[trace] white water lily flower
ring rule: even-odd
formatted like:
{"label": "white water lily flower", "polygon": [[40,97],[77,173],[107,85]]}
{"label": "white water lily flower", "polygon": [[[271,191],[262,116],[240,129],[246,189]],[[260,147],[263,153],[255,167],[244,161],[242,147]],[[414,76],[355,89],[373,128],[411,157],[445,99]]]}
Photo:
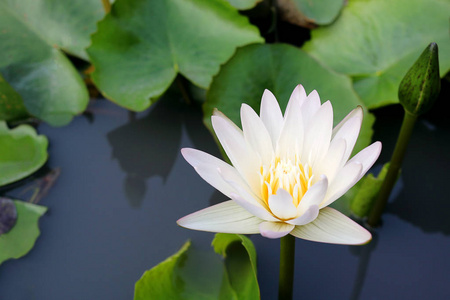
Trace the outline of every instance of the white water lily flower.
{"label": "white water lily flower", "polygon": [[371,167],[379,156],[381,149],[381,142],[376,142],[361,151],[349,160],[360,130],[363,116],[363,111],[361,107],[354,109],[333,129],[333,112],[330,100],[321,105],[319,95],[315,90],[307,96],[303,87],[298,84],[291,96],[283,118],[277,99],[266,89],[262,97],[260,117],[247,105],[242,103],[241,112],[242,130],[218,110],[212,115],[212,125],[219,140],[231,162],[232,166],[217,158],[198,150],[187,148],[182,149],[182,154],[202,178],[231,199],[191,214],[178,220],[179,225],[186,228],[205,231],[228,233],[251,234],[259,233],[267,238],[279,238],[289,234],[299,238],[314,241],[339,244],[363,244],[371,240],[371,233],[338,211],[327,206],[347,192]]}

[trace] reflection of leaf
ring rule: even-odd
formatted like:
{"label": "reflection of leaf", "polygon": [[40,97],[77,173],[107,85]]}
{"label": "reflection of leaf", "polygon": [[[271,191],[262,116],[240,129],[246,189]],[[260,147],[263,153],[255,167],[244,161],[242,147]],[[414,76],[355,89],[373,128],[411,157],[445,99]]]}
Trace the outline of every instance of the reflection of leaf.
{"label": "reflection of leaf", "polygon": [[237,299],[232,289],[224,272],[223,264],[219,256],[211,252],[204,253],[200,253],[190,248],[189,240],[176,254],[170,257],[150,270],[146,271],[139,281],[135,285],[134,300],[161,299],[173,300],[184,299],[200,300],[219,299]]}
{"label": "reflection of leaf", "polygon": [[12,121],[27,117],[28,113],[24,105],[23,101],[21,97],[4,79],[0,73],[0,120]]}
{"label": "reflection of leaf", "polygon": [[225,257],[225,263],[230,283],[237,295],[239,299],[259,299],[260,297],[259,288],[257,280],[256,259],[256,251],[252,242],[244,235],[217,233],[212,243],[212,244],[216,253],[220,254]]}
{"label": "reflection of leaf", "polygon": [[338,15],[341,9],[344,4],[344,0],[313,0],[315,1],[307,0],[278,0],[278,5],[283,14],[283,17],[290,22],[301,26],[310,27],[311,24],[324,25],[331,23]]}
{"label": "reflection of leaf", "polygon": [[17,209],[17,222],[13,228],[7,233],[0,235],[0,264],[9,259],[22,257],[32,249],[36,240],[40,233],[38,226],[38,219],[45,213],[47,209],[46,207],[20,201],[14,201]]}
{"label": "reflection of leaf", "polygon": [[84,49],[89,43],[89,36],[95,29],[95,22],[102,17],[103,13],[100,1],[94,0],[61,1],[47,0],[0,0],[0,53],[0,72],[8,83],[20,94],[29,113],[54,125],[63,125],[68,123],[74,115],[79,113],[85,109],[88,99],[88,94],[83,82],[77,71],[65,56],[60,49],[86,59]]}
{"label": "reflection of leaf", "polygon": [[437,42],[439,46],[440,69],[442,77],[450,68],[450,40],[448,32],[448,13],[450,9],[450,0],[400,0],[396,1],[384,0],[353,0],[344,8],[340,17],[330,26],[316,29],[312,33],[311,41],[305,44],[304,49],[322,62],[338,72],[354,76],[355,81],[354,85],[355,89],[369,109],[397,102],[397,91],[399,83],[409,68],[427,45],[431,42]]}
{"label": "reflection of leaf", "polygon": [[48,142],[46,137],[42,135],[37,135],[35,130],[31,126],[25,125],[21,125],[11,130],[7,126],[5,122],[1,120],[0,125],[0,182],[0,186],[19,180],[31,174],[42,166],[47,159],[47,148]]}
{"label": "reflection of leaf", "polygon": [[[339,121],[358,105],[363,105],[352,89],[351,82],[347,76],[337,74],[321,65],[306,53],[292,46],[280,44],[274,45],[252,45],[240,48],[230,61],[223,65],[221,71],[214,79],[207,96],[207,100],[203,106],[206,124],[211,130],[210,118],[213,108],[217,108],[230,118],[235,123],[239,124],[239,113],[241,104],[245,102],[258,112],[262,94],[265,88],[271,90],[277,98],[283,111],[292,91],[297,84],[302,84],[308,93],[316,88],[323,102],[330,98],[333,105],[335,124]],[[371,125],[374,119],[371,114],[366,113],[356,149],[361,149],[369,144],[372,132]]]}
{"label": "reflection of leaf", "polygon": [[212,76],[218,72],[221,64],[228,60],[238,46],[262,41],[257,29],[224,0],[156,0],[152,1],[138,0],[119,0],[114,3],[111,13],[98,24],[98,32],[92,36],[92,46],[87,50],[96,70],[91,77],[107,98],[129,109],[140,111],[145,109],[158,97],[165,92],[177,75],[179,73],[200,87],[207,88],[211,82]]}
{"label": "reflection of leaf", "polygon": [[353,199],[350,200],[350,208],[353,214],[361,218],[368,216],[371,209],[376,198],[387,173],[389,166],[387,162],[379,173],[377,177],[376,177],[371,173],[366,176],[362,179],[358,189]]}

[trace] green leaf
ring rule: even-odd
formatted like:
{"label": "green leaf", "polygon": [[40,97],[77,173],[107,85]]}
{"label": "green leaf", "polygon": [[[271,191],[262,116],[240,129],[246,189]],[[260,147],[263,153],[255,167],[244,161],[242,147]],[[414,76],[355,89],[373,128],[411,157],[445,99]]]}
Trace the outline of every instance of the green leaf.
{"label": "green leaf", "polygon": [[289,16],[288,20],[295,24],[301,25],[304,23],[303,18],[306,18],[307,22],[312,24],[323,25],[329,24],[335,20],[344,4],[344,0],[313,0],[315,1],[307,0],[278,0],[279,6],[281,6],[283,10],[286,10],[286,12]]}
{"label": "green leaf", "polygon": [[[323,102],[330,99],[334,110],[334,123],[337,124],[341,120],[353,109],[359,105],[364,106],[352,89],[351,82],[347,76],[338,74],[322,65],[305,52],[292,46],[281,44],[251,45],[238,49],[234,57],[223,66],[220,72],[215,78],[207,94],[207,100],[203,106],[204,114],[204,121],[208,127],[212,131],[210,120],[213,109],[217,108],[237,124],[240,124],[240,108],[242,103],[246,103],[258,112],[261,99],[264,89],[268,89],[274,93],[278,100],[283,111],[296,84],[302,84],[308,93],[316,88]],[[370,143],[372,132],[371,128],[374,118],[371,114],[366,113],[359,138],[355,150],[362,149]]]}
{"label": "green leaf", "polygon": [[42,135],[37,135],[36,131],[30,125],[21,125],[11,130],[9,129],[4,121],[0,121],[0,178],[0,186],[19,180],[31,174],[42,166],[46,161],[48,156],[47,151],[48,141],[46,137]]}
{"label": "green leaf", "polygon": [[361,218],[368,216],[369,213],[377,196],[389,168],[389,163],[386,163],[376,178],[372,173],[367,175],[361,180],[359,185],[354,195],[350,200],[350,208],[353,214]]}
{"label": "green leaf", "polygon": [[0,264],[9,259],[16,259],[21,257],[28,253],[32,248],[40,233],[38,226],[38,219],[47,211],[46,207],[16,200],[14,201],[17,211],[17,222],[13,228],[7,233],[0,235]]}
{"label": "green leaf", "polygon": [[366,105],[370,108],[374,108],[389,104],[398,102],[397,93],[398,85],[409,68],[420,54],[425,46],[432,42],[436,42],[440,48],[440,72],[443,77],[450,69],[450,40],[448,32],[449,24],[448,13],[450,9],[450,0],[352,0],[342,11],[340,16],[332,25],[316,29],[312,31],[311,41],[307,42],[303,49],[315,57],[320,61],[338,72],[353,76],[354,82],[354,88]]}
{"label": "green leaf", "polygon": [[195,251],[190,247],[191,243],[188,240],[178,252],[153,268],[145,272],[139,281],[135,284],[135,291],[134,300],[160,299],[173,300],[189,299],[196,300],[203,300],[218,299],[225,300],[237,298],[228,281],[220,256],[211,252],[205,252]]}
{"label": "green leaf", "polygon": [[76,115],[85,110],[88,100],[88,93],[84,83],[75,68],[62,52],[62,50],[86,59],[84,49],[89,43],[89,36],[95,29],[95,22],[102,17],[103,13],[100,1],[94,0],[65,1],[49,0],[0,0],[0,53],[0,72],[5,80],[20,94],[29,113],[55,126],[65,125]]}
{"label": "green leaf", "polygon": [[218,72],[221,64],[228,60],[239,46],[263,41],[256,27],[250,25],[246,17],[239,15],[236,9],[223,0],[156,0],[152,1],[140,0],[119,0],[114,3],[111,11],[98,25],[98,32],[92,36],[92,45],[87,51],[96,69],[92,76],[93,80],[107,98],[129,109],[139,111],[146,109],[153,101],[164,93],[179,73],[198,86],[205,88],[209,86],[213,75]]}
{"label": "green leaf", "polygon": [[25,118],[29,116],[22,99],[20,95],[8,84],[0,74],[0,120],[11,121],[17,120]]}
{"label": "green leaf", "polygon": [[253,8],[258,3],[264,0],[227,0],[232,6],[240,10],[247,10]]}
{"label": "green leaf", "polygon": [[246,236],[234,234],[217,233],[212,243],[215,252],[225,257],[225,264],[231,286],[237,294],[238,299],[260,299],[260,293],[257,279],[256,258],[256,251],[252,242]]}

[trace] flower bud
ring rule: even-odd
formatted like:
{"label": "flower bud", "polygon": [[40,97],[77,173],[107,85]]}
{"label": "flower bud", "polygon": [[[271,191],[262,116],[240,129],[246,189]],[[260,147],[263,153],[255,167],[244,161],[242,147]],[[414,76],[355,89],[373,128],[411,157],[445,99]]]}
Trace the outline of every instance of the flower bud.
{"label": "flower bud", "polygon": [[417,116],[424,113],[430,109],[439,95],[440,87],[439,62],[438,59],[438,47],[436,43],[430,43],[404,77],[399,86],[398,97],[405,110],[412,114]]}

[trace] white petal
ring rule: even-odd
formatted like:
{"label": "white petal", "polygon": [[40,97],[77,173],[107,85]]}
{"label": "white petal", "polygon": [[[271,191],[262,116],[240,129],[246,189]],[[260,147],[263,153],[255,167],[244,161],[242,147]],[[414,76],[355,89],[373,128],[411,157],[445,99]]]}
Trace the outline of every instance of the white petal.
{"label": "white petal", "polygon": [[377,141],[362,150],[351,159],[348,163],[359,162],[362,164],[362,170],[360,176],[358,180],[361,179],[372,166],[378,158],[380,154],[382,147],[382,146],[381,142]]}
{"label": "white petal", "polygon": [[300,107],[303,105],[307,97],[304,87],[300,84],[296,86],[291,95],[287,106],[286,109],[287,112],[290,108],[290,105],[295,104],[299,106]]}
{"label": "white petal", "polygon": [[273,215],[264,208],[259,205],[255,205],[255,204],[248,201],[243,197],[240,195],[236,194],[232,194],[232,199],[238,204],[245,209],[250,213],[255,216],[263,220],[270,221],[278,221]]}
{"label": "white petal", "polygon": [[301,200],[297,208],[298,216],[304,214],[311,206],[316,205],[318,206],[323,200],[327,192],[328,186],[328,180],[325,175],[321,175],[321,179],[309,188]]}
{"label": "white petal", "polygon": [[231,200],[209,207],[186,216],[178,220],[177,225],[190,229],[213,232],[244,234],[252,234],[260,232],[259,225],[263,220],[259,219],[237,204],[232,200]]}
{"label": "white petal", "polygon": [[295,226],[290,224],[279,222],[262,222],[259,226],[260,231],[261,235],[265,237],[274,239],[276,238],[280,238],[288,234],[293,230]]}
{"label": "white petal", "polygon": [[263,164],[269,164],[272,158],[273,154],[273,146],[270,135],[263,123],[259,117],[254,111],[251,107],[246,104],[242,104],[241,109],[241,119],[243,130],[244,137],[247,141],[260,156],[262,160]]}
{"label": "white petal", "polygon": [[302,110],[303,118],[305,127],[308,128],[310,120],[311,120],[313,116],[319,109],[321,105],[320,97],[319,96],[317,91],[313,90],[307,97],[307,98],[301,108]]}
{"label": "white petal", "polygon": [[359,180],[362,168],[362,164],[358,162],[353,162],[347,164],[339,171],[334,180],[330,184],[325,197],[319,207],[322,208],[329,205],[340,197],[348,191]]}
{"label": "white petal", "polygon": [[362,121],[363,117],[363,110],[361,106],[358,106],[358,107],[352,110],[339,124],[334,127],[332,134],[332,138],[334,138],[334,137],[340,129],[349,119],[355,117],[359,117]]}
{"label": "white petal", "polygon": [[334,139],[338,139],[342,138],[345,139],[347,147],[343,158],[346,162],[350,156],[352,152],[358,137],[360,131],[362,120],[358,115],[349,119],[341,126],[340,130],[335,133]]}
{"label": "white petal", "polygon": [[331,208],[327,207],[320,210],[319,216],[311,223],[301,226],[297,226],[292,230],[291,234],[299,238],[300,238],[312,241],[336,244],[355,245],[364,244],[371,240],[371,235],[369,231],[339,212]]}
{"label": "white petal", "polygon": [[260,183],[258,173],[260,166],[259,156],[253,151],[244,138],[242,131],[232,125],[228,119],[218,116],[211,116],[212,124],[216,134],[220,142],[233,165],[253,190],[258,190]]}
{"label": "white petal", "polygon": [[307,163],[314,168],[315,163],[321,161],[328,151],[330,143],[333,121],[333,110],[330,101],[326,101],[319,109],[312,119],[305,131],[304,144],[301,161],[302,160],[303,165]]}
{"label": "white petal", "polygon": [[318,164],[314,171],[315,174],[325,174],[331,183],[334,179],[336,174],[342,167],[346,163],[347,159],[344,160],[344,156],[346,149],[346,141],[342,138],[337,139],[332,139],[330,146],[326,155]]}
{"label": "white petal", "polygon": [[270,91],[266,89],[263,94],[261,103],[260,112],[260,116],[271,137],[273,145],[274,150],[275,149],[276,143],[279,137],[283,122],[283,118],[281,110],[277,101],[274,95]]}
{"label": "white petal", "polygon": [[195,149],[187,148],[183,148],[181,152],[183,156],[190,165],[192,165],[199,175],[207,182],[225,195],[231,198],[231,193],[235,191],[229,184],[225,182],[220,174],[219,175],[218,169],[220,169],[227,173],[229,180],[232,180],[242,185],[246,184],[235,168],[231,166],[223,161],[211,155],[201,151]]}
{"label": "white petal", "polygon": [[300,216],[297,218],[291,220],[285,221],[288,223],[294,225],[304,225],[309,223],[315,220],[317,217],[319,213],[319,209],[318,205],[312,205]]}
{"label": "white petal", "polygon": [[274,215],[281,219],[289,219],[297,217],[297,209],[293,202],[293,198],[288,192],[281,188],[279,188],[274,195],[270,195],[268,202],[270,209]]}
{"label": "white petal", "polygon": [[279,139],[277,142],[276,152],[278,157],[284,157],[289,159],[294,160],[296,154],[300,158],[302,149],[304,132],[302,115],[301,110],[300,101],[290,101],[287,107],[284,118],[283,126],[280,135]]}

